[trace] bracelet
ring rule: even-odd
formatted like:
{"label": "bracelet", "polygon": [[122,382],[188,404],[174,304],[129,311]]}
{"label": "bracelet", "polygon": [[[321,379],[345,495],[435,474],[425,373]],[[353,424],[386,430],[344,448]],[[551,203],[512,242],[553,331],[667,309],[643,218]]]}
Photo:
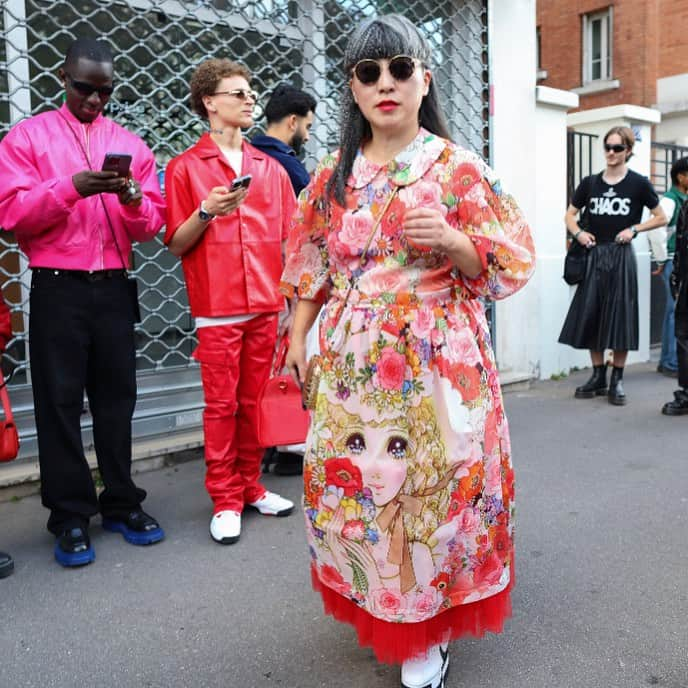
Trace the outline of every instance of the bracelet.
{"label": "bracelet", "polygon": [[633,235],[633,239],[635,239],[637,237],[638,233],[636,226],[632,226],[630,229]]}

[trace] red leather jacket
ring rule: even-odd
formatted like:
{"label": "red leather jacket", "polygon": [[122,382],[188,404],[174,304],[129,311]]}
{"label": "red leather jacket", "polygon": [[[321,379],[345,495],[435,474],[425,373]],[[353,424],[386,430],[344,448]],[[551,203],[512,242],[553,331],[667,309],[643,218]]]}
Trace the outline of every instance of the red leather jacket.
{"label": "red leather jacket", "polygon": [[[286,239],[296,201],[288,175],[279,163],[244,141],[241,175],[252,174],[252,179],[247,196],[241,205],[230,215],[216,218],[210,223],[199,241],[181,257],[192,316],[215,317],[243,314],[280,312],[284,306],[284,297],[277,290],[283,266],[281,243]],[[166,169],[165,188],[168,209],[165,242],[169,243],[176,231],[200,205],[212,187],[229,184],[237,176],[209,134],[205,133],[196,144],[171,161]]]}

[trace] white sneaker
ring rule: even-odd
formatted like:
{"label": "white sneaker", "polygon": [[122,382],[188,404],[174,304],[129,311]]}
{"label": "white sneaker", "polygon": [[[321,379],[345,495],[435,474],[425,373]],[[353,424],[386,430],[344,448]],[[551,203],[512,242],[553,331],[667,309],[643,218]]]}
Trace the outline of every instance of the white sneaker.
{"label": "white sneaker", "polygon": [[446,675],[448,668],[448,654],[447,645],[434,645],[429,648],[425,654],[403,662],[401,670],[401,688],[444,688]]}
{"label": "white sneaker", "polygon": [[226,510],[214,514],[210,523],[210,533],[213,540],[221,544],[231,544],[235,543],[239,540],[241,531],[241,514],[235,511],[230,510]]}
{"label": "white sneaker", "polygon": [[294,503],[272,492],[266,491],[262,498],[249,504],[258,510],[261,514],[281,517],[289,515],[294,510]]}

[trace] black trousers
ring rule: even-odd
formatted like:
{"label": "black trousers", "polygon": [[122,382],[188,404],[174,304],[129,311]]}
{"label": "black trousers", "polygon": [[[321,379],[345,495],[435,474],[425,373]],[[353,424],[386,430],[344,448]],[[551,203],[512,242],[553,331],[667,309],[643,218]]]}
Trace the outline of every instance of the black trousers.
{"label": "black trousers", "polygon": [[[134,311],[125,273],[120,271],[96,280],[69,272],[41,268],[33,271],[30,304],[30,344],[31,372],[38,440],[42,503],[51,511],[47,529],[56,534],[67,528],[87,525],[90,517],[100,512],[107,517],[120,517],[139,507],[147,493],[135,485],[131,477],[131,424],[136,398]],[[93,421],[94,444],[104,489],[98,498],[84,453],[80,424],[84,389],[87,394]]]}
{"label": "black trousers", "polygon": [[678,371],[678,380],[679,384],[684,390],[688,391],[688,278],[681,282],[676,302],[675,311],[675,332],[677,347]]}

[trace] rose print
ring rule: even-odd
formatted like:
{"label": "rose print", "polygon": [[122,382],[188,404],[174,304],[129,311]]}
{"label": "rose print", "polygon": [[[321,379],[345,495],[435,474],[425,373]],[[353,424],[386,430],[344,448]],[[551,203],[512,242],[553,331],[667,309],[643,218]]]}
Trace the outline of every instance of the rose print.
{"label": "rose print", "polygon": [[430,335],[431,330],[434,324],[434,315],[431,309],[426,307],[421,307],[416,312],[414,320],[410,323],[410,328],[413,335],[419,339],[427,339]]}
{"label": "rose print", "polygon": [[393,590],[383,588],[379,588],[371,592],[372,603],[383,615],[388,616],[398,614],[402,605],[402,599],[400,593]]}
{"label": "rose print", "polygon": [[365,539],[366,533],[366,528],[364,522],[360,520],[354,520],[346,521],[342,530],[342,536],[347,539],[357,542],[361,542]]}
{"label": "rose print", "polygon": [[347,247],[349,255],[357,255],[361,253],[371,233],[374,221],[373,217],[369,210],[362,210],[355,212],[347,212],[342,215],[342,227],[338,237],[339,244]]}
{"label": "rose print", "polygon": [[425,616],[432,612],[437,605],[436,591],[426,590],[419,593],[415,596],[414,604],[413,605],[416,611],[420,615]]}
{"label": "rose print", "polygon": [[434,181],[428,181],[422,179],[404,188],[399,193],[399,198],[403,202],[407,209],[423,208],[439,210],[446,215],[447,209],[441,202],[442,194],[442,188],[440,184]]}
{"label": "rose print", "polygon": [[403,385],[406,366],[406,358],[391,347],[384,347],[377,362],[377,380],[381,388],[388,390],[400,390]]}
{"label": "rose print", "polygon": [[471,331],[464,327],[460,330],[448,329],[446,335],[446,353],[448,360],[454,363],[463,363],[467,365],[474,366],[481,362],[479,352],[475,342],[475,339]]}

